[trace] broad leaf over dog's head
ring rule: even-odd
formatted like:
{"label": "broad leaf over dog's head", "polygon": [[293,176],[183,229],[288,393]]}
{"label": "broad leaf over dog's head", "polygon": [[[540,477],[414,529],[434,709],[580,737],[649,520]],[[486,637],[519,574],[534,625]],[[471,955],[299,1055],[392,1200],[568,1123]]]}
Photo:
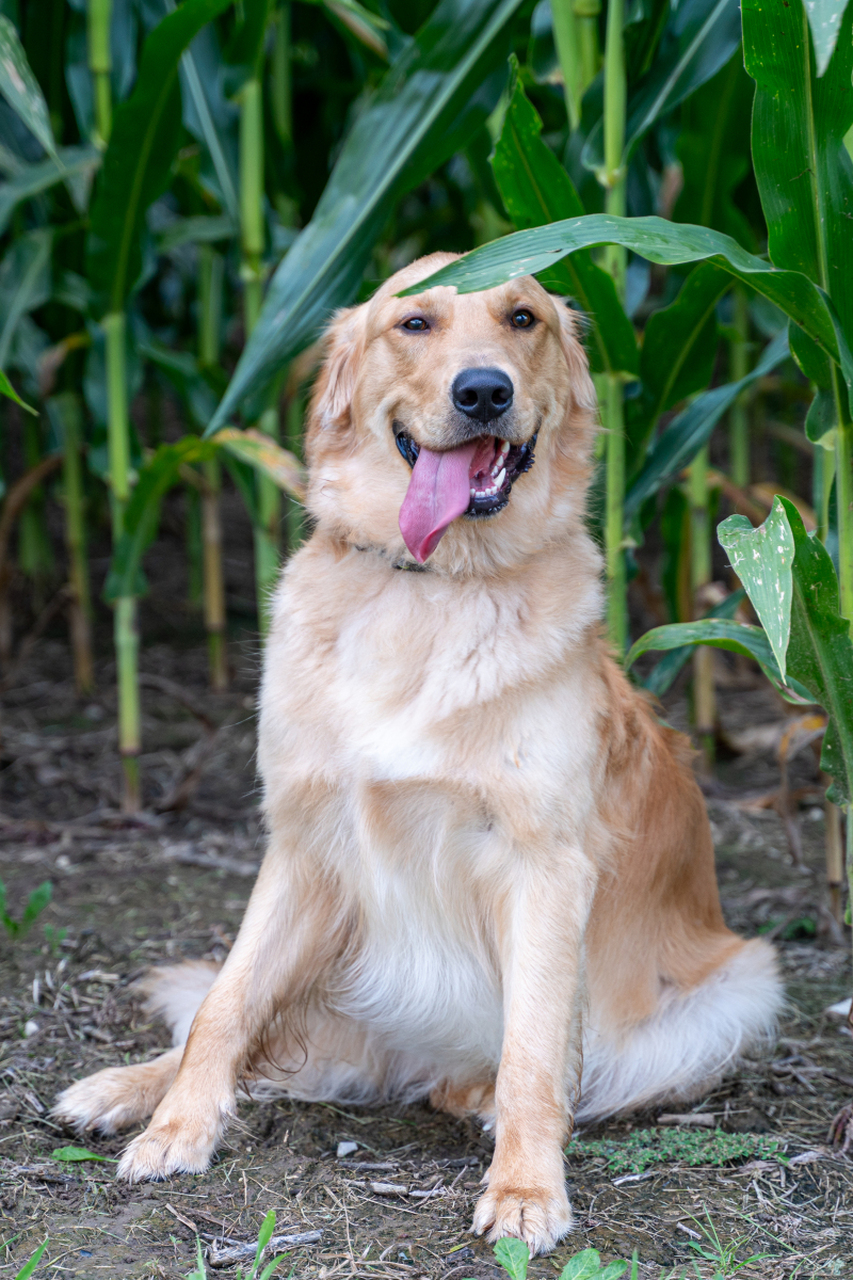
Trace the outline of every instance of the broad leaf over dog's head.
{"label": "broad leaf over dog's head", "polygon": [[594,393],[571,311],[528,276],[485,292],[460,296],[443,286],[406,299],[395,295],[455,257],[438,253],[413,264],[389,279],[369,302],[338,314],[327,333],[327,356],[312,402],[307,448],[311,473],[308,504],[320,527],[349,544],[379,550],[396,562],[409,557],[443,570],[477,572],[523,560],[550,541],[567,536],[581,517],[593,428]]}

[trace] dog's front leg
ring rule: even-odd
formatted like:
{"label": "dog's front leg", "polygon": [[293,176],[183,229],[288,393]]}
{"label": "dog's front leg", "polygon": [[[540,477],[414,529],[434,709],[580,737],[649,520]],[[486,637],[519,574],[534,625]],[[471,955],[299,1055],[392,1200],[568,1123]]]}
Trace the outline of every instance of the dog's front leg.
{"label": "dog's front leg", "polygon": [[532,1253],[549,1251],[573,1224],[565,1186],[563,1148],[570,1130],[581,1070],[581,1015],[584,992],[584,936],[596,880],[594,869],[584,856],[575,852],[559,857],[545,871],[528,862],[513,882],[497,924],[504,997],[504,1036],[496,1086],[495,1152],[488,1176],[488,1189],[477,1204],[473,1229],[493,1240],[509,1235],[524,1239]]}
{"label": "dog's front leg", "polygon": [[162,1178],[177,1172],[201,1172],[206,1168],[234,1109],[236,1084],[272,1019],[284,1006],[299,999],[317,977],[335,942],[339,918],[333,893],[317,871],[299,866],[286,851],[273,844],[265,857],[234,947],[195,1017],[176,1078],[153,1115],[148,1128],[128,1145],[119,1165],[118,1175],[130,1181]]}

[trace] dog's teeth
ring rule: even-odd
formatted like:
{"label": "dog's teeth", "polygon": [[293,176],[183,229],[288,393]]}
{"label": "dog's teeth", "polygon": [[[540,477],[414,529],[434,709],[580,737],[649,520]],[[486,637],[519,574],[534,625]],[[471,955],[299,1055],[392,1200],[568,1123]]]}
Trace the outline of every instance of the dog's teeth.
{"label": "dog's teeth", "polygon": [[506,475],[506,468],[504,466],[495,478],[495,492],[503,485]]}

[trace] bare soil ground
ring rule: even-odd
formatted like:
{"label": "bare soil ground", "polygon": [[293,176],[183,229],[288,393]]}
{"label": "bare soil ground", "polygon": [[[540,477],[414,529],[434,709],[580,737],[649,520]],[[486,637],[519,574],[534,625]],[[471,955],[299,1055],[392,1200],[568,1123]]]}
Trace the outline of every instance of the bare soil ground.
{"label": "bare soil ground", "polygon": [[[99,696],[81,701],[73,694],[66,646],[57,639],[39,644],[5,695],[0,764],[0,871],[14,915],[40,881],[53,882],[53,901],[24,940],[0,940],[0,1275],[12,1276],[46,1235],[50,1240],[36,1277],[181,1278],[195,1261],[195,1235],[253,1241],[266,1212],[275,1209],[278,1229],[322,1233],[314,1244],[294,1246],[276,1274],[283,1276],[480,1280],[499,1275],[491,1249],[468,1233],[479,1180],[490,1159],[491,1138],[475,1125],[436,1114],[425,1105],[362,1111],[292,1102],[245,1104],[224,1148],[208,1174],[129,1188],[116,1182],[111,1163],[61,1164],[50,1153],[72,1140],[48,1114],[56,1092],[70,1081],[107,1065],[144,1060],[167,1044],[164,1029],[145,1020],[131,988],[146,966],[178,957],[224,956],[239,922],[262,851],[253,768],[256,661],[251,640],[232,642],[237,671],[228,694],[209,694],[202,646],[144,648],[146,814],[134,823],[120,817],[110,663],[100,665]],[[827,911],[822,876],[824,818],[818,802],[806,794],[801,815],[805,869],[792,866],[783,822],[773,810],[744,807],[744,802],[779,785],[773,746],[723,762],[708,789],[725,911],[735,929],[775,936],[788,982],[789,1004],[777,1041],[691,1109],[726,1132],[778,1140],[782,1161],[746,1142],[747,1154],[719,1166],[666,1159],[634,1173],[618,1172],[591,1140],[625,1141],[657,1126],[658,1113],[631,1116],[586,1133],[568,1149],[568,1173],[578,1230],[552,1257],[531,1263],[531,1277],[556,1276],[574,1251],[593,1245],[607,1259],[639,1254],[641,1278],[715,1273],[691,1245],[707,1246],[708,1219],[739,1261],[763,1254],[738,1274],[764,1280],[853,1275],[853,1159],[827,1146],[828,1121],[853,1094],[853,1039],[824,1009],[851,991],[849,948]],[[721,692],[723,724],[732,734],[783,718],[783,708],[757,683]],[[808,750],[792,765],[792,786],[817,787],[816,765]],[[667,710],[676,724],[686,720],[686,704],[676,688]],[[86,1144],[105,1157],[115,1157],[123,1142],[93,1139]],[[693,1126],[697,1152],[712,1130]],[[341,1142],[358,1144],[344,1159],[336,1156]]]}

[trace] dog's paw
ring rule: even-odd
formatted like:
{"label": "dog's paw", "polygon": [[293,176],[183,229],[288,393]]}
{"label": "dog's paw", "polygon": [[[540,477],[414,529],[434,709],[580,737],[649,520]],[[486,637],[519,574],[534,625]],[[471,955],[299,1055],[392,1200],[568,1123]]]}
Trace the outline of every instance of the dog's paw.
{"label": "dog's paw", "polygon": [[64,1090],[58,1097],[52,1112],[52,1118],[79,1133],[98,1131],[104,1134],[113,1134],[138,1122],[151,1114],[151,1109],[146,1109],[146,1099],[133,1078],[133,1068],[109,1068],[81,1080]]}
{"label": "dog's paw", "polygon": [[155,1116],[146,1130],[131,1141],[123,1153],[117,1171],[119,1178],[132,1183],[147,1180],[161,1180],[175,1174],[204,1172],[208,1167],[224,1127],[224,1122],[215,1114],[177,1117]]}
{"label": "dog's paw", "polygon": [[522,1187],[508,1184],[492,1179],[476,1207],[473,1223],[473,1231],[479,1235],[486,1233],[490,1244],[505,1236],[518,1237],[528,1245],[531,1256],[550,1252],[562,1237],[572,1229],[573,1219],[564,1183],[558,1186],[534,1185]]}

